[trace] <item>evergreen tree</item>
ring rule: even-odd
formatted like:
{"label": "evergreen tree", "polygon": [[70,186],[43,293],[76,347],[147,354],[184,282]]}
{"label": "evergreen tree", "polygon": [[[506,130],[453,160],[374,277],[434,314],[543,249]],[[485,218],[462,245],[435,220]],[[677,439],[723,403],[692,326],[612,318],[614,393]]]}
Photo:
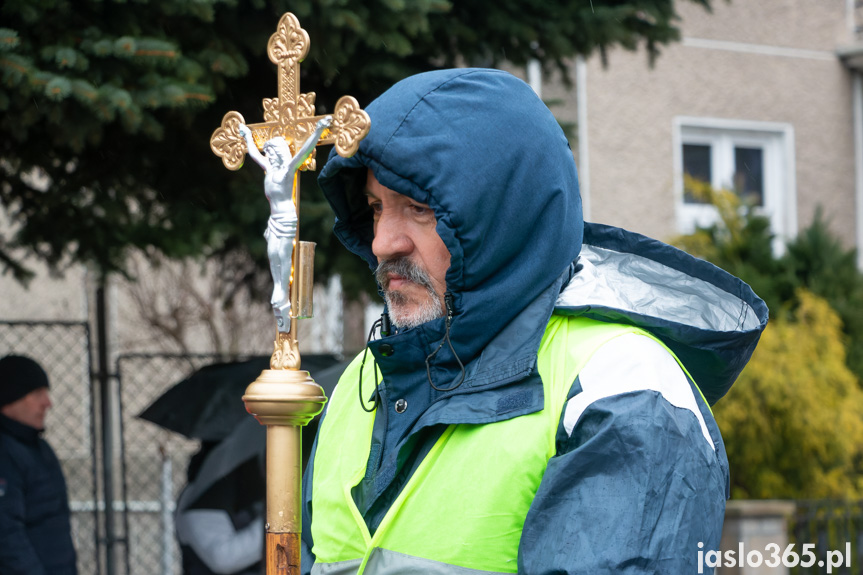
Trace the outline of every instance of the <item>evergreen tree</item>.
{"label": "evergreen tree", "polygon": [[857,254],[856,249],[847,249],[829,229],[820,207],[812,223],[787,245],[787,251],[781,263],[796,280],[810,291],[826,300],[838,314],[841,320],[847,349],[847,360],[849,367],[863,384],[863,275],[856,266]]}
{"label": "evergreen tree", "polygon": [[[27,271],[18,258],[32,253],[56,268],[71,262],[91,262],[103,273],[124,270],[128,247],[172,257],[222,257],[245,262],[234,269],[239,281],[268,272],[261,229],[268,209],[261,193],[260,172],[250,168],[229,175],[209,149],[209,137],[227,110],[238,110],[252,123],[261,117],[261,98],[276,96],[275,68],[265,54],[266,43],[283,12],[292,11],[311,36],[311,50],[302,68],[301,91],[317,93],[318,113],[326,113],[342,94],[352,94],[364,105],[397,80],[420,71],[462,64],[493,66],[504,61],[520,65],[535,57],[549,70],[557,68],[569,79],[567,58],[615,46],[646,46],[651,59],[662,45],[679,38],[673,0],[487,0],[467,2],[444,0],[248,0],[163,0],[6,0],[0,7],[0,203],[11,217],[12,231],[0,232],[0,267],[25,279]],[[318,243],[317,273],[327,275],[338,269],[350,294],[361,284],[372,288],[370,277],[356,258],[349,257],[331,236],[332,217],[310,175],[303,182],[302,237]],[[709,8],[709,0],[686,0]],[[253,254],[253,263],[237,254]]]}

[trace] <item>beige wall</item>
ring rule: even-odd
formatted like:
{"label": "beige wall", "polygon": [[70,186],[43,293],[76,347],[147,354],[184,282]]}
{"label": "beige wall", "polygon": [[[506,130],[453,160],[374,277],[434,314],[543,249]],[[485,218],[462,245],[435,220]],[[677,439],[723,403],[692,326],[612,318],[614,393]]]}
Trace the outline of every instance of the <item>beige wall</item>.
{"label": "beige wall", "polygon": [[833,51],[838,43],[846,43],[852,41],[849,25],[846,16],[846,0],[712,0],[712,12],[684,0],[678,0],[675,4],[682,20],[684,36],[756,44],[791,47],[802,49]]}
{"label": "beige wall", "polygon": [[[254,302],[241,295],[230,310],[214,305],[210,295],[219,282],[213,266],[196,262],[168,262],[156,267],[149,266],[134,254],[129,257],[134,280],[126,280],[116,273],[110,277],[107,293],[109,348],[112,355],[135,352],[213,353],[265,355],[271,353],[275,334],[275,321],[266,299]],[[91,321],[91,341],[95,344],[95,276],[82,265],[67,266],[61,275],[49,271],[47,267],[31,258],[25,263],[36,275],[28,285],[20,284],[8,274],[0,277],[0,321]],[[315,317],[299,322],[300,349],[304,353],[337,353],[342,351],[342,294],[339,281],[335,280],[328,285],[316,285],[314,299]],[[164,330],[155,328],[156,318]],[[9,351],[0,348],[0,358]],[[165,335],[170,330],[176,337]]]}
{"label": "beige wall", "polygon": [[[793,129],[798,225],[803,228],[810,222],[817,205],[823,205],[834,230],[850,246],[855,241],[854,164],[851,97],[851,75],[832,52],[851,41],[843,0],[739,0],[730,3],[716,2],[712,16],[696,6],[680,3],[684,41],[665,48],[652,69],[648,66],[645,52],[610,51],[607,69],[596,56],[587,61],[588,136],[590,156],[591,219],[665,239],[676,233],[672,134],[675,115],[791,124]],[[758,53],[740,43],[773,50],[776,54]],[[705,47],[700,40],[712,40],[715,45]]]}
{"label": "beige wall", "polygon": [[[83,321],[87,319],[88,304],[85,295],[88,275],[85,267],[80,265],[66,266],[62,274],[51,273],[46,265],[31,258],[26,260],[25,265],[35,276],[25,284],[19,283],[10,272],[0,275],[0,321],[37,321],[41,320],[64,321]],[[0,213],[0,225],[7,229],[11,227],[6,217]],[[22,252],[12,252],[16,256],[20,256]],[[0,348],[0,356],[4,355],[4,350]]]}

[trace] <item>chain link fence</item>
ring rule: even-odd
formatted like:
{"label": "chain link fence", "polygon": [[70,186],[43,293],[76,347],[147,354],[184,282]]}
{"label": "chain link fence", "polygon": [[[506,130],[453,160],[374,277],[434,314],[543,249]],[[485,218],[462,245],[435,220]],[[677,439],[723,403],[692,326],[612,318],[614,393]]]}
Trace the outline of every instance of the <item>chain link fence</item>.
{"label": "chain link fence", "polygon": [[129,575],[151,575],[180,573],[180,553],[174,537],[173,512],[177,496],[186,482],[186,471],[189,459],[199,448],[200,442],[188,439],[136,417],[169,388],[201,367],[219,360],[217,355],[130,354],[118,357],[116,370],[119,388],[122,455],[118,472],[121,497],[125,503],[118,526],[119,540],[125,543],[124,559],[117,572]]}
{"label": "chain link fence", "polygon": [[66,479],[71,510],[72,534],[77,554],[79,572],[83,574],[101,574],[99,561],[100,531],[99,503],[97,477],[99,463],[94,455],[98,453],[98,413],[91,382],[90,329],[85,322],[0,321],[0,356],[12,354],[27,356],[38,362],[48,374],[53,406],[47,416],[45,438],[54,450],[61,464]]}

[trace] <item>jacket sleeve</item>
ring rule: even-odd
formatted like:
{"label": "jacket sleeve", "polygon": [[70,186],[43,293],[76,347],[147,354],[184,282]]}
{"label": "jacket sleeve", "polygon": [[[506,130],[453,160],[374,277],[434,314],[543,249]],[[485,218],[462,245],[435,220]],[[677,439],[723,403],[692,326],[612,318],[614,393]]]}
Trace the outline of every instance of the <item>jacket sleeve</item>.
{"label": "jacket sleeve", "polygon": [[24,478],[8,453],[2,447],[2,437],[0,437],[0,543],[0,572],[4,575],[45,575],[44,567],[28,537],[25,524],[26,511],[24,489]]}
{"label": "jacket sleeve", "polygon": [[236,530],[227,511],[216,509],[191,509],[180,512],[175,520],[178,539],[182,544],[188,544],[205,565],[215,574],[227,574],[236,573],[253,565],[261,560],[263,552],[261,543],[264,539],[264,517],[257,517],[242,529]]}
{"label": "jacket sleeve", "polygon": [[563,411],[557,437],[557,452],[550,461],[524,525],[519,552],[519,573],[534,575],[555,574],[613,574],[697,573],[700,553],[719,547],[728,483],[727,462],[721,438],[706,403],[670,354],[656,342],[639,334],[617,337],[598,350],[578,376]]}

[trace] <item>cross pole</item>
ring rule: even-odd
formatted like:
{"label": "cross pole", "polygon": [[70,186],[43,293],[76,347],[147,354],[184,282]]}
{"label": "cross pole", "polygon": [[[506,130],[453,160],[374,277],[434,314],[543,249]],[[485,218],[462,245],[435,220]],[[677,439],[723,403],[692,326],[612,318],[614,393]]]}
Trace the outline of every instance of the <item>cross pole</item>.
{"label": "cross pole", "polygon": [[[311,316],[310,307],[300,301],[312,293],[300,294],[300,288],[312,276],[313,244],[294,240],[290,289],[291,312],[289,325],[277,313],[277,334],[269,370],[265,370],[246,390],[243,400],[248,411],[267,427],[267,463],[266,560],[267,575],[300,575],[301,494],[302,456],[300,429],[322,410],[327,397],[306,371],[300,371],[300,358],[297,341],[297,318]],[[323,117],[314,115],[314,93],[301,93],[299,86],[299,65],[309,51],[309,36],[292,13],[285,13],[280,20],[277,29],[268,42],[268,57],[278,68],[278,97],[263,99],[264,122],[248,125],[256,146],[261,150],[266,142],[278,136],[285,137],[295,153],[314,132],[316,122]],[[370,128],[370,118],[353,97],[344,96],[336,102],[332,125],[323,132],[317,145],[334,144],[337,153],[345,157],[353,155]],[[210,147],[230,171],[239,169],[248,150],[246,142],[239,132],[239,126],[246,123],[237,111],[227,113],[210,138]],[[295,172],[293,184],[293,201],[299,217],[299,179]],[[299,169],[315,170],[314,151]]]}

